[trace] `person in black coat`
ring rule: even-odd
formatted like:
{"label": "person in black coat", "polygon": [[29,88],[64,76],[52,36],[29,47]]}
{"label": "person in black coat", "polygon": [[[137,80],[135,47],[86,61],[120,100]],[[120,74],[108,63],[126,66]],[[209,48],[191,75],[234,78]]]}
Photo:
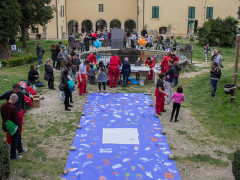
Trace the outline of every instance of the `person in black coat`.
{"label": "person in black coat", "polygon": [[123,76],[123,86],[127,86],[128,82],[128,77],[130,77],[131,71],[131,67],[129,61],[128,63],[128,59],[126,56],[124,60],[126,61],[123,63],[121,74],[122,72]]}
{"label": "person in black coat", "polygon": [[28,81],[33,84],[34,84],[37,79],[38,81],[39,75],[39,74],[37,70],[36,71],[36,66],[35,65],[31,65],[31,68],[28,74]]}
{"label": "person in black coat", "polygon": [[53,68],[55,68],[55,64],[57,57],[58,54],[56,50],[56,46],[57,45],[53,44],[50,49],[51,53],[51,55],[53,62]]}
{"label": "person in black coat", "polygon": [[69,100],[71,92],[70,91],[68,83],[69,80],[67,76],[68,76],[68,70],[66,70],[63,72],[63,76],[61,80],[65,86],[64,90],[65,94],[65,98],[64,103],[66,112],[67,111],[72,111],[68,108],[70,107],[74,107],[73,106],[69,104]]}
{"label": "person in black coat", "polygon": [[84,39],[84,43],[86,51],[89,51],[89,43],[90,39],[88,35],[86,35]]}
{"label": "person in black coat", "polygon": [[54,85],[54,79],[53,68],[51,64],[49,63],[51,63],[51,59],[47,59],[45,66],[45,71],[48,78],[48,88],[51,89],[55,90]]}

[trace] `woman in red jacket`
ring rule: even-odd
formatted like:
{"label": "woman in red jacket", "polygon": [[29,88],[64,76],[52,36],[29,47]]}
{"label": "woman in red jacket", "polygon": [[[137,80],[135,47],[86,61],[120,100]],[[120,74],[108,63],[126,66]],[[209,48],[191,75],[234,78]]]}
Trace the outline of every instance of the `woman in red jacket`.
{"label": "woman in red jacket", "polygon": [[113,76],[114,78],[114,87],[116,87],[117,85],[118,78],[120,74],[119,67],[122,64],[120,58],[114,54],[113,55],[110,60],[109,73],[110,84],[110,88],[112,88],[113,86]]}
{"label": "woman in red jacket", "polygon": [[154,59],[151,59],[151,57],[148,57],[145,62],[145,66],[148,66],[150,69],[150,74],[148,75],[148,79],[151,80],[152,80],[153,76],[153,72],[152,68],[155,67],[155,63]]}
{"label": "woman in red jacket", "polygon": [[160,66],[161,68],[162,66],[161,73],[163,73],[167,72],[169,68],[168,61],[173,59],[171,57],[171,52],[168,52],[167,54],[163,59]]}

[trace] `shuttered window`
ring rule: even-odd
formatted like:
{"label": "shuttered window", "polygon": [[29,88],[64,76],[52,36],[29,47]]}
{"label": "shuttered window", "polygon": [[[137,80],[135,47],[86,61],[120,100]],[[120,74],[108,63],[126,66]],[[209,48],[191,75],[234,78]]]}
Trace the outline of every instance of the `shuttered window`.
{"label": "shuttered window", "polygon": [[103,12],[103,4],[99,4],[99,12]]}
{"label": "shuttered window", "polygon": [[159,6],[152,6],[152,18],[159,18]]}
{"label": "shuttered window", "polygon": [[207,7],[206,18],[206,19],[213,18],[213,7]]}
{"label": "shuttered window", "polygon": [[188,16],[188,18],[195,18],[195,7],[189,7]]}

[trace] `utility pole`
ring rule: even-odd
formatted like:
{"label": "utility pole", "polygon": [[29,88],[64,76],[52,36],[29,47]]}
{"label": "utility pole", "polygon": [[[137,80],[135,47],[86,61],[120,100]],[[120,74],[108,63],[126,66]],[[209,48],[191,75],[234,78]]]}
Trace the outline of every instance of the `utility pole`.
{"label": "utility pole", "polygon": [[[239,49],[240,35],[239,33],[236,37],[236,54],[235,59],[234,72],[234,76],[233,83],[234,87],[235,87],[236,87],[237,83],[237,77],[238,63]],[[235,88],[233,89],[233,93],[231,97],[231,103],[234,104],[235,104],[235,100],[236,90],[237,89]]]}

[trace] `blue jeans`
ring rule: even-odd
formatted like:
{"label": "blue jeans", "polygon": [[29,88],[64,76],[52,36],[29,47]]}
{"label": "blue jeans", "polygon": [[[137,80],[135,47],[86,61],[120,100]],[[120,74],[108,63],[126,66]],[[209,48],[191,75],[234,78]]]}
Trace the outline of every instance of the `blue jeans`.
{"label": "blue jeans", "polygon": [[42,55],[42,53],[39,53],[37,57],[38,57],[39,65],[43,64],[41,59]]}
{"label": "blue jeans", "polygon": [[212,94],[213,98],[215,95],[216,89],[217,91],[217,86],[218,80],[210,79],[210,83],[212,87]]}
{"label": "blue jeans", "polygon": [[175,88],[178,84],[178,76],[174,77],[174,86]]}

